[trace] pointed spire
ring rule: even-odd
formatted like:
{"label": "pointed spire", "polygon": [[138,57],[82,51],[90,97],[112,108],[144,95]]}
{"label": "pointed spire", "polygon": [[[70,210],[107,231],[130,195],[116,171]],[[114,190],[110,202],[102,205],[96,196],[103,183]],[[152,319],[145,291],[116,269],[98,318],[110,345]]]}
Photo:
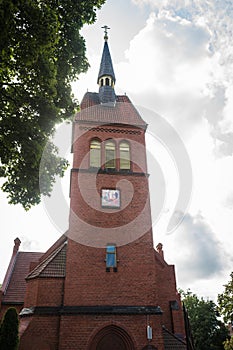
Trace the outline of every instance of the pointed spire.
{"label": "pointed spire", "polygon": [[97,83],[99,84],[99,92],[100,102],[105,104],[108,103],[115,103],[116,98],[114,90],[114,85],[116,80],[115,77],[113,66],[109,49],[108,44],[108,34],[107,30],[111,28],[107,27],[106,25],[101,28],[104,28],[104,40],[105,40],[100,66]]}
{"label": "pointed spire", "polygon": [[113,80],[115,84],[115,76],[113,66],[109,49],[107,40],[105,41],[103,50],[101,62],[98,77],[98,83],[99,83],[100,78],[104,76],[110,76]]}

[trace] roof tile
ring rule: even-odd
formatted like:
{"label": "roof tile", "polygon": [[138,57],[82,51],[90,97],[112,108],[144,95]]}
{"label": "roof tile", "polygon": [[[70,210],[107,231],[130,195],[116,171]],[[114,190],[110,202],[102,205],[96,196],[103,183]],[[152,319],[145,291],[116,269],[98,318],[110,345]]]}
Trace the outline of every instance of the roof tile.
{"label": "roof tile", "polygon": [[5,303],[23,303],[25,295],[26,289],[26,281],[25,279],[30,269],[31,262],[37,262],[44,253],[32,252],[18,252],[15,258],[15,261],[10,278],[9,279],[9,283],[3,295],[2,302]]}
{"label": "roof tile", "polygon": [[94,123],[107,124],[111,123],[129,125],[138,127],[145,128],[147,124],[145,122],[142,118],[139,113],[133,105],[129,98],[125,95],[121,96],[117,96],[116,103],[114,106],[110,106],[107,104],[100,104],[99,93],[87,92],[84,96],[81,105],[81,111],[76,115],[75,119],[77,122],[82,121],[90,122]]}
{"label": "roof tile", "polygon": [[164,340],[165,350],[187,350],[186,343],[177,337],[177,336],[170,332],[164,327],[163,330],[163,334]]}
{"label": "roof tile", "polygon": [[66,242],[63,243],[63,244],[56,249],[48,256],[43,260],[28,274],[27,279],[32,279],[38,277],[65,277],[65,273],[66,253]]}

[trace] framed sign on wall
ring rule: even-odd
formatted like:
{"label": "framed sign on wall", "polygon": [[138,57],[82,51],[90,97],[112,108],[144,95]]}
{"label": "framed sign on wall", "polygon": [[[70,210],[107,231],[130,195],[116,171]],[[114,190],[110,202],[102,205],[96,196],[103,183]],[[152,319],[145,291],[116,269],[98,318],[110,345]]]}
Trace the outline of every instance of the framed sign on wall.
{"label": "framed sign on wall", "polygon": [[111,208],[120,208],[120,190],[116,189],[102,189],[101,192],[101,205],[102,207]]}

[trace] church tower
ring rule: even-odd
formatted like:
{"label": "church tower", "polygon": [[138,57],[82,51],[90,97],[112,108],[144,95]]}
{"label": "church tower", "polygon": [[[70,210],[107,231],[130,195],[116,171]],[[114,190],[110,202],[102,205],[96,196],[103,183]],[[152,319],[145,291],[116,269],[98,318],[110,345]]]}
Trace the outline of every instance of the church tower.
{"label": "church tower", "polygon": [[[40,264],[31,271],[27,278],[28,287],[25,303],[26,311],[21,312],[23,323],[30,316],[30,326],[23,334],[21,346],[23,350],[32,349],[29,345],[29,338],[36,340],[36,331],[42,330],[44,338],[43,349],[60,350],[99,350],[186,349],[184,325],[182,309],[176,286],[174,267],[165,262],[161,243],[155,251],[153,244],[145,140],[147,125],[126,95],[116,95],[115,88],[116,80],[108,44],[107,26],[105,26],[104,45],[97,82],[99,86],[99,92],[87,92],[82,99],[80,112],[76,115],[73,128],[73,167],[71,173],[69,230],[40,260]],[[32,311],[28,317],[27,310]]]}
{"label": "church tower", "polygon": [[[114,87],[116,81],[108,44],[107,27],[105,27],[104,47],[98,77],[99,93],[87,92],[82,100],[80,113],[76,115],[74,127],[73,152],[74,156],[71,180],[71,207],[69,237],[67,252],[66,277],[64,299],[64,306],[76,308],[81,307],[87,323],[92,330],[89,338],[85,335],[87,349],[141,349],[148,344],[163,349],[162,330],[163,321],[158,289],[158,283],[155,252],[153,245],[145,141],[145,134],[147,125],[126,95],[117,96]],[[146,329],[153,329],[155,337],[150,339]],[[67,332],[70,332],[70,323],[67,322]],[[117,347],[114,343],[122,345]]]}

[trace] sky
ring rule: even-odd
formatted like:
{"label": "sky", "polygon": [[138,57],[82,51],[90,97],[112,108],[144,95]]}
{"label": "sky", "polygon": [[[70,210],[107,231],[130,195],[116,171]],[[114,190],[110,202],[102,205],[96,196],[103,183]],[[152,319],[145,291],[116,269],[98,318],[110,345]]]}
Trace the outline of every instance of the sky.
{"label": "sky", "polygon": [[[79,75],[79,80],[73,84],[74,95],[80,102],[86,90],[97,92],[98,87],[96,83],[103,46],[103,25],[109,25],[109,46],[113,62],[116,79],[115,89],[117,94],[127,94],[148,124],[147,144],[153,232],[155,246],[159,241],[163,244],[165,259],[168,263],[176,265],[177,287],[185,290],[189,289],[200,297],[216,300],[217,294],[224,291],[223,285],[229,281],[233,263],[233,241],[232,237],[233,221],[233,83],[233,43],[232,36],[233,0],[108,0],[98,13],[96,24],[83,27],[82,34],[86,41],[87,51],[90,67],[88,73]],[[51,198],[44,198],[41,204],[26,213],[19,205],[13,206],[8,204],[5,195],[1,192],[1,235],[0,258],[0,281],[2,281],[12,252],[14,238],[19,237],[22,242],[21,249],[28,251],[45,251],[68,227],[69,199],[69,170],[63,180],[58,179]],[[60,125],[55,141],[61,149],[61,154],[70,159],[70,126]]]}

